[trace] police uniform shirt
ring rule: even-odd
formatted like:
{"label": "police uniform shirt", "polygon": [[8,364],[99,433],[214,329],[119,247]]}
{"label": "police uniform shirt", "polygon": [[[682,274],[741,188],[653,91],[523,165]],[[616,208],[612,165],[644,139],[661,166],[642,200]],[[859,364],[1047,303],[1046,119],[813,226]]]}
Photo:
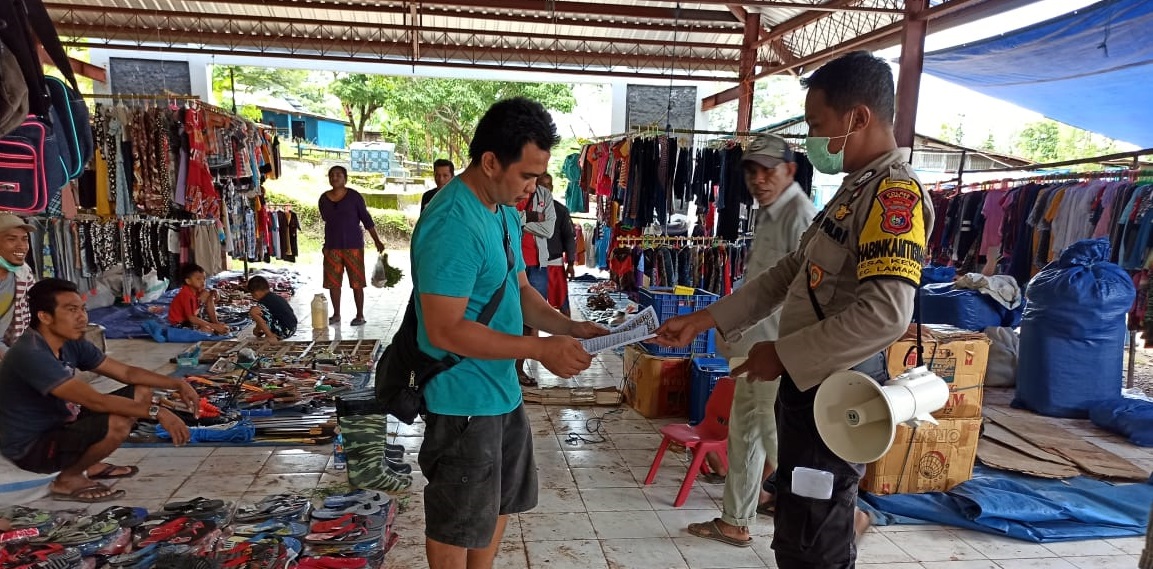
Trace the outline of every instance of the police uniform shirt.
{"label": "police uniform shirt", "polygon": [[[934,212],[910,166],[910,149],[900,148],[886,153],[862,169],[848,175],[828,205],[804,234],[797,250],[729,296],[707,308],[728,342],[738,341],[746,330],[781,306],[780,337],[775,346],[785,369],[800,391],[814,388],[834,372],[849,369],[885,349],[903,334],[912,318],[914,294],[920,281],[928,229],[933,226]],[[822,320],[813,304],[814,300],[824,315]]]}

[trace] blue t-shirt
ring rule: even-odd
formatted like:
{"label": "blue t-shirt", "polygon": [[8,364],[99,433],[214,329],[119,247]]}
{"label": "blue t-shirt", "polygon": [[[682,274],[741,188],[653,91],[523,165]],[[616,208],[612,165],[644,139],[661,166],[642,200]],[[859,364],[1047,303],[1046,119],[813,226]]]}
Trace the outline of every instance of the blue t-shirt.
{"label": "blue t-shirt", "polygon": [[[429,342],[422,315],[420,293],[469,299],[465,317],[474,322],[502,283],[508,288],[489,325],[494,330],[512,335],[522,335],[523,327],[518,275],[525,267],[520,250],[520,221],[515,208],[502,206],[497,209],[504,218],[485,207],[476,195],[458,178],[454,178],[421,215],[413,234],[411,255],[418,323],[417,337],[419,346],[425,353],[436,358],[444,357],[447,352],[434,348]],[[494,416],[511,412],[521,404],[521,389],[516,376],[514,360],[485,360],[466,358],[452,368],[438,375],[427,384],[424,391],[427,408],[436,414],[464,416]],[[509,272],[504,245],[505,226],[512,246],[515,267]]]}
{"label": "blue t-shirt", "polygon": [[0,454],[15,460],[26,454],[30,446],[44,434],[59,427],[73,417],[65,401],[51,394],[52,391],[74,377],[78,371],[89,371],[98,367],[104,362],[105,356],[95,345],[86,340],[66,341],[62,347],[58,359],[39,331],[29,328],[6,353],[0,365],[0,419]]}

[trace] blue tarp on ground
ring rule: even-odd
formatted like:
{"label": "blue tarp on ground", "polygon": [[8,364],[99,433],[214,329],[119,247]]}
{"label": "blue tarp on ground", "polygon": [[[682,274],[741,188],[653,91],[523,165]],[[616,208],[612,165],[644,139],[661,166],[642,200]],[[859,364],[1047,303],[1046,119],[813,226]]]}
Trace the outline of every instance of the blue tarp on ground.
{"label": "blue tarp on ground", "polygon": [[927,54],[924,60],[924,72],[1001,100],[1007,101],[1065,123],[1144,147],[1153,147],[1153,89],[1148,88],[1153,76],[1153,44],[1149,34],[1153,27],[1153,2],[1146,0],[1106,0],[1063,16],[987,40]]}
{"label": "blue tarp on ground", "polygon": [[1085,477],[1062,480],[1049,480],[989,469],[978,466],[972,480],[963,483],[946,493],[906,494],[883,496],[862,493],[860,501],[863,508],[870,512],[878,525],[913,523],[938,523],[1038,543],[1138,536],[1145,535],[1153,496],[1153,483],[1113,484]]}

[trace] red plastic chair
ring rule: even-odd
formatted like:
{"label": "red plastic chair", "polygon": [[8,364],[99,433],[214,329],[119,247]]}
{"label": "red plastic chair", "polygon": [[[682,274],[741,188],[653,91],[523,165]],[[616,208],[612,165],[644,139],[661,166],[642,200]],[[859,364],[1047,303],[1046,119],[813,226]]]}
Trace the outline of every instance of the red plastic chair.
{"label": "red plastic chair", "polygon": [[727,467],[727,439],[729,431],[729,421],[735,389],[735,381],[729,377],[721,377],[717,382],[707,401],[704,420],[699,425],[677,424],[667,425],[660,430],[663,439],[645,481],[645,486],[653,483],[665,453],[670,444],[675,441],[685,446],[692,454],[693,459],[674,503],[674,507],[680,507],[685,503],[698,473],[706,473],[705,457],[708,452],[717,452],[723,464]]}

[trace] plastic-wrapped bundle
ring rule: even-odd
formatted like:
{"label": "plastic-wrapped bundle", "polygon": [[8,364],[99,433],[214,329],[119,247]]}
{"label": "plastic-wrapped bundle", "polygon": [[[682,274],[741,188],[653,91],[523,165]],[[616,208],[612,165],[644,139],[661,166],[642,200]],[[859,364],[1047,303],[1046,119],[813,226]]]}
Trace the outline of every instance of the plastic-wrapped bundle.
{"label": "plastic-wrapped bundle", "polygon": [[1027,304],[1021,326],[1017,389],[1013,405],[1050,416],[1086,418],[1092,405],[1102,400],[1120,397],[1127,314],[1134,302],[1135,290],[1131,279],[1121,267],[1109,262],[1110,248],[1107,240],[1085,240],[1073,244],[1063,252],[1059,260],[1047,266],[1031,280],[1026,290]]}
{"label": "plastic-wrapped bundle", "polygon": [[945,324],[966,330],[979,331],[989,327],[1012,326],[1017,325],[1018,310],[1010,311],[987,296],[975,290],[958,289],[951,283],[926,284],[922,287],[921,304],[924,324]]}

